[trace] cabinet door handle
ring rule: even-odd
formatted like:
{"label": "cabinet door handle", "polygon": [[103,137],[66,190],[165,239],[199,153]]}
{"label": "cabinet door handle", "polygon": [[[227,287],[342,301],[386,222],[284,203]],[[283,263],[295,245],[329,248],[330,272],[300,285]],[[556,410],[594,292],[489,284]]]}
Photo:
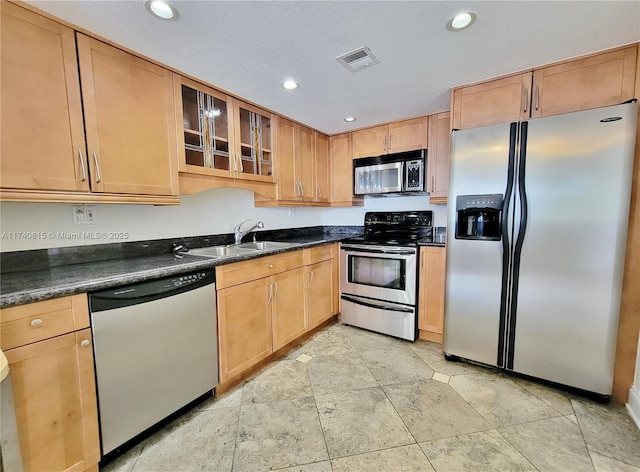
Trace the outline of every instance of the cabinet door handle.
{"label": "cabinet door handle", "polygon": [[241,154],[236,154],[237,164],[237,174],[241,173],[242,171],[242,165]]}
{"label": "cabinet door handle", "polygon": [[529,92],[528,88],[525,88],[523,91],[523,112],[526,113],[528,112],[528,102]]}
{"label": "cabinet door handle", "polygon": [[273,299],[275,300],[277,296],[278,286],[277,282],[274,282],[274,286],[275,286],[274,290]]}
{"label": "cabinet door handle", "polygon": [[268,267],[272,269],[274,266],[273,264],[269,264]]}
{"label": "cabinet door handle", "polygon": [[318,183],[317,186],[318,198],[322,198],[321,188]]}
{"label": "cabinet door handle", "polygon": [[388,141],[388,150],[391,151],[392,149],[392,138],[393,137],[389,136]]}
{"label": "cabinet door handle", "polygon": [[38,318],[31,320],[30,325],[33,327],[38,327],[42,325],[43,324],[43,320]]}
{"label": "cabinet door handle", "polygon": [[270,283],[268,284],[269,288],[269,293],[268,300],[267,304],[270,304],[272,300],[273,296],[273,284]]}
{"label": "cabinet door handle", "polygon": [[383,140],[383,147],[384,151],[387,151],[387,137],[385,136]]}
{"label": "cabinet door handle", "polygon": [[435,178],[432,174],[431,179],[431,188],[430,192],[435,192]]}
{"label": "cabinet door handle", "polygon": [[85,339],[81,341],[80,345],[83,347],[87,347],[91,345],[91,342],[89,340]]}
{"label": "cabinet door handle", "polygon": [[539,86],[536,86],[535,95],[535,110],[537,111],[539,108],[539,94],[540,96],[539,90]]}
{"label": "cabinet door handle", "polygon": [[303,197],[304,195],[304,191],[302,182],[301,181],[299,182],[300,186],[300,196]]}
{"label": "cabinet door handle", "polygon": [[84,163],[84,159],[82,154],[82,150],[78,148],[78,152],[81,169],[81,180],[82,182],[86,181],[86,171]]}
{"label": "cabinet door handle", "polygon": [[93,152],[94,164],[95,162],[96,170],[96,183],[100,183],[102,179],[98,160],[96,153],[97,152]]}
{"label": "cabinet door handle", "polygon": [[299,181],[297,180],[295,180],[295,188],[296,186],[295,193],[295,197],[300,196],[299,185]]}

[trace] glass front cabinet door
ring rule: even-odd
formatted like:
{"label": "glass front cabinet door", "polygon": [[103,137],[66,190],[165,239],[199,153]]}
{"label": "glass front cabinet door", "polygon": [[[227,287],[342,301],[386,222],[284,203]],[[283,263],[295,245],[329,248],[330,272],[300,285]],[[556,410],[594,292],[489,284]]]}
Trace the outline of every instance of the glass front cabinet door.
{"label": "glass front cabinet door", "polygon": [[237,132],[236,154],[239,178],[248,178],[253,180],[274,181],[273,174],[274,174],[272,148],[272,117],[270,113],[248,104],[236,100],[235,112],[238,123]]}
{"label": "glass front cabinet door", "polygon": [[239,179],[273,182],[272,134],[271,129],[272,117],[270,113],[239,101],[220,92],[175,74],[174,83],[179,125],[180,167],[181,172],[192,173]]}

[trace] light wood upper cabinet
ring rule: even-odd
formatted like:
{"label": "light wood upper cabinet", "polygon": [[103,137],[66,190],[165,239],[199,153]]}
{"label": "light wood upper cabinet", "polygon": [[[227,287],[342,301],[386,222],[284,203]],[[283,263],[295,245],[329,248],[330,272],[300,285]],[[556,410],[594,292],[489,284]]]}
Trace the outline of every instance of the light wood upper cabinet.
{"label": "light wood upper cabinet", "polygon": [[463,129],[524,120],[619,104],[634,98],[634,84],[638,50],[638,46],[635,45],[535,69],[534,71],[489,81],[479,84],[454,89],[452,93],[452,116],[451,125],[453,129]]}
{"label": "light wood upper cabinet", "polygon": [[452,106],[452,121],[451,125],[453,129],[467,129],[507,122],[524,120],[528,118],[530,110],[530,104],[532,72],[524,73],[470,86],[458,88],[453,91]]}
{"label": "light wood upper cabinet", "polygon": [[387,146],[388,135],[389,133],[388,125],[383,125],[364,129],[353,132],[353,148],[354,158],[377,156],[388,153]]}
{"label": "light wood upper cabinet", "polygon": [[330,137],[330,164],[331,186],[331,198],[332,202],[351,202],[353,198],[353,148],[352,133],[346,133]]}
{"label": "light wood upper cabinet", "polygon": [[278,200],[297,200],[299,193],[299,188],[296,176],[296,162],[295,153],[296,147],[295,128],[295,124],[288,120],[278,117],[277,120],[277,130],[276,135],[277,143],[278,165]]}
{"label": "light wood upper cabinet", "polygon": [[92,190],[100,192],[163,195],[177,195],[177,153],[172,82],[172,74],[167,70],[79,33],[77,38],[87,140],[91,177]]}
{"label": "light wood upper cabinet", "polygon": [[177,195],[177,164],[171,74],[162,68],[81,34],[14,4],[1,2],[2,38],[2,95],[1,112],[3,117],[1,154],[2,176],[2,198],[9,200],[63,201],[103,201],[177,203],[177,199],[139,198]]}
{"label": "light wood upper cabinet", "polygon": [[316,188],[315,187],[315,137],[316,133],[312,130],[296,123],[296,144],[295,161],[296,179],[299,184],[299,199],[303,201],[315,201]]}
{"label": "light wood upper cabinet", "polygon": [[427,117],[422,117],[414,119],[401,121],[356,131],[353,132],[353,150],[354,158],[378,156],[386,154],[423,149],[427,147]]}
{"label": "light wood upper cabinet", "polygon": [[443,203],[446,204],[447,200],[449,181],[450,134],[450,113],[446,112],[429,116],[429,145],[427,163],[428,168],[427,173],[427,190],[429,193],[430,203],[435,204]]}
{"label": "light wood upper cabinet", "polygon": [[[269,198],[275,198],[275,175],[276,167],[274,162],[276,131],[276,117],[271,113],[232,97],[212,88],[174,73],[173,84],[177,129],[181,194],[190,194],[218,187],[236,187],[251,190]],[[283,154],[287,152],[283,146]]]}
{"label": "light wood upper cabinet", "polygon": [[235,142],[234,154],[237,162],[237,177],[241,179],[268,182],[274,182],[274,158],[272,125],[276,116],[267,111],[241,101],[234,99]]}
{"label": "light wood upper cabinet", "polygon": [[88,171],[86,167],[86,150],[74,30],[3,0],[0,4],[1,32],[1,114],[2,118],[0,164],[2,169],[1,184],[3,188],[26,189],[44,189],[64,191],[89,191]]}
{"label": "light wood upper cabinet", "polygon": [[421,331],[420,336],[422,338],[437,342],[442,342],[444,318],[445,276],[446,250],[444,247],[434,247],[429,246],[420,248],[419,300],[418,319],[418,326]]}
{"label": "light wood upper cabinet", "polygon": [[278,200],[285,201],[311,202],[315,201],[316,190],[315,185],[315,131],[278,116],[277,121],[278,183]]}
{"label": "light wood upper cabinet", "polygon": [[176,106],[176,121],[178,130],[179,168],[180,172],[187,172],[231,178],[235,176],[237,164],[234,153],[235,152],[232,98],[222,93],[176,74],[173,75],[174,99]]}
{"label": "light wood upper cabinet", "polygon": [[331,199],[330,176],[329,140],[328,136],[316,132],[315,137],[315,179],[316,183],[315,194],[315,201],[321,203],[328,203]]}
{"label": "light wood upper cabinet", "polygon": [[535,118],[618,104],[634,98],[634,85],[637,56],[637,45],[604,53],[543,68],[534,71],[531,116]]}
{"label": "light wood upper cabinet", "polygon": [[277,350],[299,337],[307,331],[307,319],[305,315],[305,294],[305,268],[301,267],[272,277],[270,281],[273,292],[271,297],[272,313],[273,351]]}
{"label": "light wood upper cabinet", "polygon": [[90,469],[96,470],[100,457],[96,393],[91,331],[89,327],[87,295],[76,295],[58,299],[10,308],[0,311],[2,323],[2,348],[9,362],[13,397],[23,466],[25,471],[82,471]]}

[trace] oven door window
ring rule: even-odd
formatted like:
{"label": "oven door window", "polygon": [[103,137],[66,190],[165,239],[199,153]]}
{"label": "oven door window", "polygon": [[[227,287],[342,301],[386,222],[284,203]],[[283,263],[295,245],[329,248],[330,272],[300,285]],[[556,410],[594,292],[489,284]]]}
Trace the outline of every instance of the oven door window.
{"label": "oven door window", "polygon": [[357,285],[364,285],[382,288],[404,291],[406,288],[406,260],[401,258],[379,258],[370,256],[352,255],[348,255],[348,282]]}

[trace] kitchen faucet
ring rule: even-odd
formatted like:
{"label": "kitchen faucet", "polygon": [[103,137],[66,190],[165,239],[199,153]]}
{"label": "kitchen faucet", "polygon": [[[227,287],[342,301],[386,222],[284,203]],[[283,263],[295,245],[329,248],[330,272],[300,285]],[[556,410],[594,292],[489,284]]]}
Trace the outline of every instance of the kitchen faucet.
{"label": "kitchen faucet", "polygon": [[256,224],[246,231],[241,231],[241,226],[247,222],[251,219],[247,219],[234,227],[234,232],[235,244],[240,244],[243,237],[252,231],[257,228],[260,229],[264,228],[264,224],[262,221],[258,221]]}

